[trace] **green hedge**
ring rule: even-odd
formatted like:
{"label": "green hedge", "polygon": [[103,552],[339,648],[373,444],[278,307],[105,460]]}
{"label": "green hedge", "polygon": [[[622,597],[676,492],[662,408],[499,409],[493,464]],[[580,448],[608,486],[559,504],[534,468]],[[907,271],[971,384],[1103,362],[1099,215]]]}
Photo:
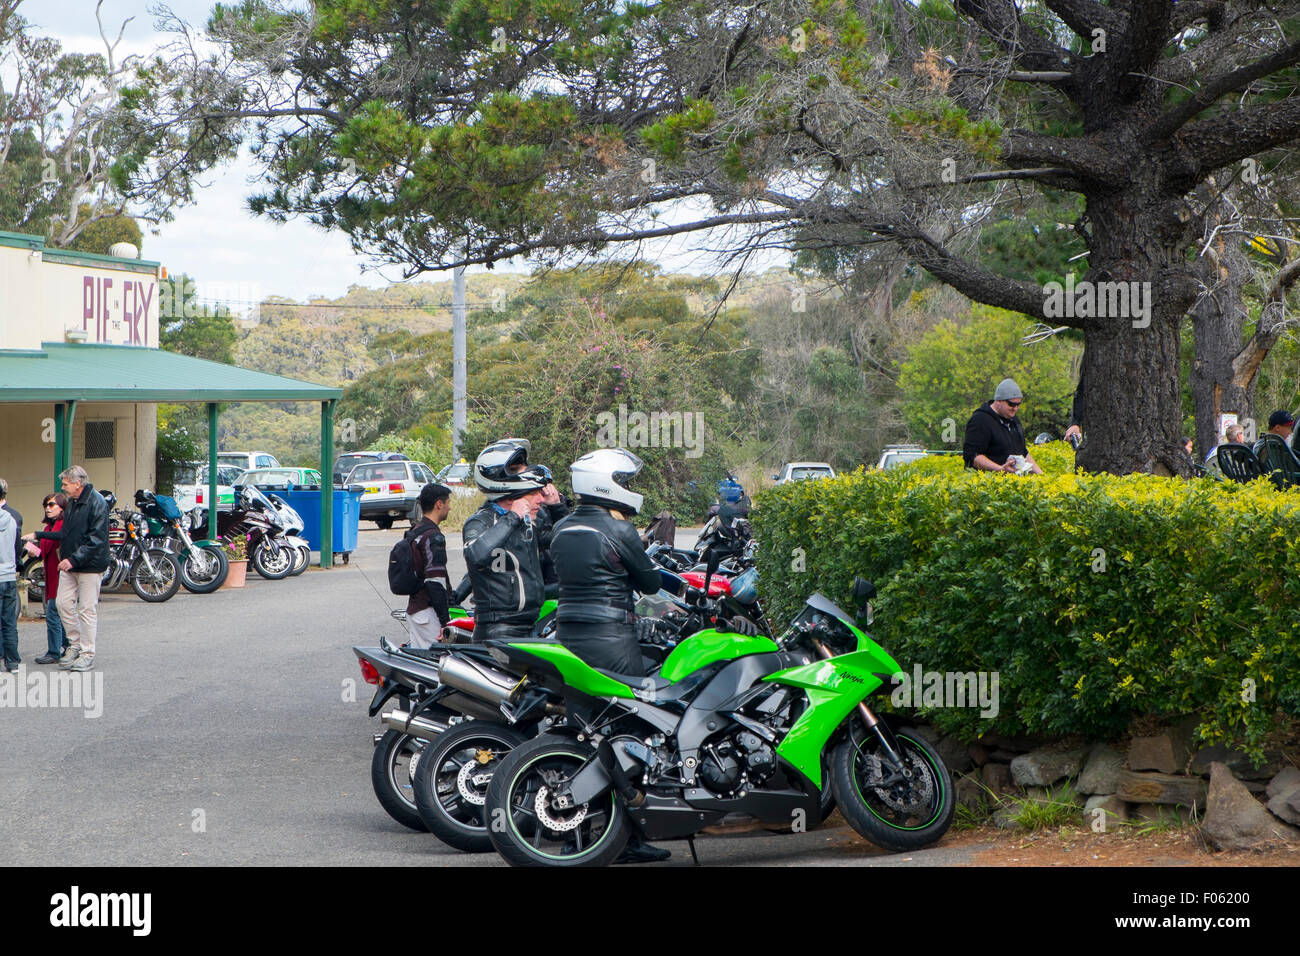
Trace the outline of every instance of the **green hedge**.
{"label": "green hedge", "polygon": [[879,588],[873,634],[907,671],[999,672],[1000,709],[996,719],[983,719],[973,707],[922,711],[941,728],[969,738],[983,733],[1084,734],[1097,740],[1119,736],[1137,716],[1198,716],[1203,739],[1243,741],[1254,753],[1281,714],[1300,715],[1300,492],[1278,493],[1264,480],[1246,486],[1135,475],[1121,477],[1071,474],[1072,452],[1060,443],[1033,449],[1048,475],[1020,477],[963,471],[959,458],[931,458],[887,472],[861,470],[838,479],[789,483],[761,494],[754,513],[762,593],[771,601],[775,620],[787,620],[809,593],[819,590],[848,608],[854,575],[870,578]]}

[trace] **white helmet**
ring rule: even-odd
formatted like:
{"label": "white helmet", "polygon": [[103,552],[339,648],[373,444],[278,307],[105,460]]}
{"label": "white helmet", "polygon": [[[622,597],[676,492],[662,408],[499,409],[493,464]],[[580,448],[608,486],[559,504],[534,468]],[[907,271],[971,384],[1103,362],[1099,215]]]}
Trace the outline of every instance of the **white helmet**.
{"label": "white helmet", "polygon": [[484,448],[476,460],[473,472],[476,485],[490,501],[512,497],[543,488],[550,478],[541,467],[527,467],[528,444],[519,440],[505,439],[493,443]]}
{"label": "white helmet", "polygon": [[572,492],[585,503],[601,505],[634,515],[638,513],[645,497],[630,490],[627,484],[642,470],[643,462],[636,455],[622,448],[607,448],[595,451],[583,456],[571,465]]}

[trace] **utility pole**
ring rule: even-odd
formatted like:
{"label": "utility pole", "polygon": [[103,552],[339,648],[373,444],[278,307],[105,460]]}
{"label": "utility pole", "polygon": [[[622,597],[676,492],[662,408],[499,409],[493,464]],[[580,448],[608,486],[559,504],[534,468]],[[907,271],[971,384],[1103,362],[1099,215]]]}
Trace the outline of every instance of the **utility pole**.
{"label": "utility pole", "polygon": [[466,426],[467,396],[465,274],[464,266],[455,267],[453,274],[453,461],[458,461],[461,456],[461,447]]}

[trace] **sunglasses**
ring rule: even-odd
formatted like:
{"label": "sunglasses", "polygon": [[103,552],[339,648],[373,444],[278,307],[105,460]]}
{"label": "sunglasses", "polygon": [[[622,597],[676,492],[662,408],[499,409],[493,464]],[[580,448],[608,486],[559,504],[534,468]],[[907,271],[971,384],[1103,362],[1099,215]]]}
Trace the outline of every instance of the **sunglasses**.
{"label": "sunglasses", "polygon": [[1022,400],[1020,401],[1008,401],[1006,402],[1010,407],[1017,408],[1022,404]]}

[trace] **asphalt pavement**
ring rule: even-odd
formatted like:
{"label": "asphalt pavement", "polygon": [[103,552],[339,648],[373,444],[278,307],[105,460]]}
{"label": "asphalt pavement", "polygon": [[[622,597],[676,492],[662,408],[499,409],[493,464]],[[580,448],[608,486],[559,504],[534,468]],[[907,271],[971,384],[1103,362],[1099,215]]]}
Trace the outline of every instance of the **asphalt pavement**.
{"label": "asphalt pavement", "polygon": [[[250,569],[246,588],[199,596],[184,591],[161,605],[144,604],[129,590],[103,595],[95,669],[77,690],[87,693],[75,706],[53,706],[39,695],[59,668],[33,665],[46,646],[44,621],[20,622],[21,694],[0,692],[0,864],[66,866],[353,865],[504,866],[496,854],[464,855],[394,822],[376,802],[369,779],[373,734],[382,728],[365,714],[373,687],[364,683],[351,646],[377,644],[380,634],[400,639],[403,626],[388,614],[406,601],[387,591],[387,554],[403,528],[383,532],[364,522],[351,563],[279,581],[264,581]],[[699,838],[701,863],[732,865],[920,865],[965,863],[979,846],[889,855],[842,826],[791,835],[750,834]],[[463,572],[459,535],[447,536],[453,581]],[[673,860],[659,866],[690,865],[686,843],[675,842]]]}

